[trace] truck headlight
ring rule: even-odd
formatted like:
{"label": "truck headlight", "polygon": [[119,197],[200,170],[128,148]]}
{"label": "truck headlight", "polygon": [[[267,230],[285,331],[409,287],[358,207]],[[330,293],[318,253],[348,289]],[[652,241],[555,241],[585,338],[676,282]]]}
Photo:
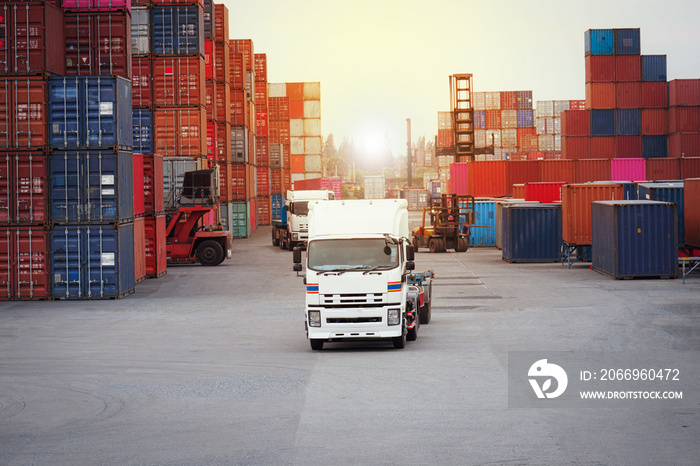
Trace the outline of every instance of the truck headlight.
{"label": "truck headlight", "polygon": [[297,233],[293,233],[292,236],[292,240],[294,241],[298,241],[298,235]]}
{"label": "truck headlight", "polygon": [[309,311],[308,314],[309,322],[309,326],[314,327],[321,327],[321,324],[320,311]]}
{"label": "truck headlight", "polygon": [[397,325],[400,323],[400,310],[398,309],[389,309],[388,312],[388,326]]}

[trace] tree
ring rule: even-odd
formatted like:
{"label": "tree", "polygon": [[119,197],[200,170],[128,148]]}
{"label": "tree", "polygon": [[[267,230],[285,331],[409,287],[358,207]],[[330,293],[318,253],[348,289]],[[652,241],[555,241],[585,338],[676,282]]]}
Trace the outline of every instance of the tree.
{"label": "tree", "polygon": [[336,149],[333,137],[333,134],[329,134],[324,144],[323,149],[324,176],[342,176],[344,172],[345,167],[339,154],[338,148]]}

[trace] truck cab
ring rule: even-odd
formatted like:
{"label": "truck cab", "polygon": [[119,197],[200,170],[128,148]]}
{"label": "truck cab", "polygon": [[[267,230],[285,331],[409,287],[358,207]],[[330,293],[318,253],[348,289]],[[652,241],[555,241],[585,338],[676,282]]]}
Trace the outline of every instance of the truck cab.
{"label": "truck cab", "polygon": [[272,244],[281,248],[291,250],[298,246],[305,247],[308,236],[308,222],[309,202],[316,200],[333,200],[335,196],[332,190],[298,190],[296,191],[288,190],[281,218],[272,222]]}
{"label": "truck cab", "polygon": [[[414,268],[413,249],[409,239],[407,201],[402,199],[375,200],[309,201],[309,232],[306,257],[305,293],[306,297],[305,322],[307,334],[312,349],[320,350],[326,342],[335,341],[390,339],[396,348],[403,348],[407,339],[415,339],[419,324],[417,299],[408,299],[407,275]],[[294,252],[294,270],[301,271],[301,251],[297,248]]]}

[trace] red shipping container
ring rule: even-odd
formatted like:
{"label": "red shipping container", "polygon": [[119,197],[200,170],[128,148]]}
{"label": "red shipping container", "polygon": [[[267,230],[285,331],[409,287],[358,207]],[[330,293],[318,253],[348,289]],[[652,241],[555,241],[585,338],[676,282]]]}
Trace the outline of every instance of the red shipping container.
{"label": "red shipping container", "polygon": [[616,139],[615,146],[614,157],[607,157],[610,158],[640,158],[642,155],[642,138],[639,136],[617,136]]}
{"label": "red shipping container", "polygon": [[572,110],[586,110],[586,101],[584,100],[570,100],[569,103],[569,109]]}
{"label": "red shipping container", "polygon": [[222,122],[230,122],[230,113],[229,111],[231,104],[230,86],[226,83],[216,82],[214,85],[214,95],[213,104],[215,108],[214,114],[217,121]]}
{"label": "red shipping container", "polygon": [[167,224],[166,223],[166,215],[162,214],[161,215],[145,217],[145,246],[146,268],[146,276],[149,278],[157,278],[163,275],[167,272],[167,256],[166,233]]}
{"label": "red shipping container", "polygon": [[587,109],[611,109],[615,108],[615,83],[587,83],[585,86]]}
{"label": "red shipping container", "polygon": [[283,187],[282,169],[275,168],[270,170],[270,188],[271,194],[284,194]]}
{"label": "red shipping container", "polygon": [[502,125],[501,112],[500,110],[485,110],[485,129],[501,129]]}
{"label": "red shipping container", "polygon": [[131,79],[132,71],[131,17],[128,11],[103,13],[65,13],[65,42],[66,75],[117,75]]}
{"label": "red shipping container", "polygon": [[694,106],[696,107],[671,107],[668,111],[668,133],[689,133],[700,132],[700,107]]}
{"label": "red shipping container", "polygon": [[575,160],[542,160],[540,163],[540,182],[557,182],[572,183],[575,179]]}
{"label": "red shipping container", "polygon": [[46,119],[47,107],[46,82],[42,77],[8,77],[0,79],[0,147],[8,149],[42,149],[47,145],[46,133],[47,128]]}
{"label": "red shipping container", "polygon": [[271,200],[269,196],[260,196],[256,197],[255,201],[256,209],[256,214],[257,226],[261,226],[270,225],[271,221]]}
{"label": "red shipping container", "polygon": [[530,182],[525,184],[525,201],[537,201],[543,203],[550,203],[562,201],[562,186],[566,183],[562,182]]}
{"label": "red shipping container", "polygon": [[694,178],[700,177],[700,157],[687,157],[680,160],[681,168],[681,179]]}
{"label": "red shipping container", "polygon": [[536,135],[536,128],[517,128],[517,144],[519,149],[524,150],[530,150],[529,147],[524,149],[523,145],[530,146],[532,142],[528,141],[525,145],[522,138],[529,136]]}
{"label": "red shipping container", "polygon": [[64,14],[61,10],[51,5],[38,2],[34,3],[22,1],[18,2],[3,2],[0,6],[0,25],[3,31],[0,43],[0,74],[34,75],[47,73],[61,75],[65,75],[66,57],[65,58]]}
{"label": "red shipping container", "polygon": [[454,146],[454,131],[451,129],[438,129],[437,142],[437,147],[444,148],[450,147]]}
{"label": "red shipping container", "polygon": [[216,159],[217,150],[216,127],[214,121],[207,121],[207,134],[206,138],[207,144],[207,159],[211,161]]}
{"label": "red shipping container", "polygon": [[478,161],[476,162],[468,162],[468,182],[469,194],[476,197],[501,197],[506,196],[507,192],[505,181],[506,181],[506,161]]}
{"label": "red shipping container", "polygon": [[586,136],[562,136],[561,144],[562,150],[562,158],[569,160],[585,159],[590,158],[590,138]]}
{"label": "red shipping container", "polygon": [[163,163],[163,156],[156,154],[143,154],[143,170],[144,174],[143,178],[144,204],[144,210],[147,215],[154,215],[161,214],[164,210],[164,196]]}
{"label": "red shipping container", "polygon": [[678,106],[700,106],[700,79],[677,79],[669,82],[669,106],[673,107]]}
{"label": "red shipping container", "polygon": [[246,79],[248,68],[247,70],[244,54],[234,52],[230,46],[229,51],[230,81],[231,89],[242,90],[246,90]]}
{"label": "red shipping container", "polygon": [[667,82],[642,82],[642,108],[664,108],[668,107],[668,87]]}
{"label": "red shipping container", "polygon": [[152,4],[157,5],[175,5],[173,6],[182,5],[199,5],[204,6],[203,0],[150,0]]}
{"label": "red shipping container", "polygon": [[615,137],[600,137],[596,136],[590,138],[591,149],[590,150],[590,158],[614,158],[616,151]]}
{"label": "red shipping container", "polygon": [[214,54],[214,41],[210,39],[204,39],[204,43],[205,51],[204,49],[205,72],[205,79],[212,80],[216,78],[214,62],[215,61]]}
{"label": "red shipping container", "polygon": [[270,177],[269,173],[270,169],[269,167],[256,167],[256,171],[257,191],[258,196],[270,196]]}
{"label": "red shipping container", "polygon": [[154,112],[154,140],[155,152],[164,156],[177,156],[206,157],[206,115],[203,108],[157,108]]}
{"label": "red shipping container", "polygon": [[269,147],[269,139],[266,137],[259,134],[256,138],[255,146],[256,150],[256,154],[255,165],[260,166],[270,166]]}
{"label": "red shipping container", "polygon": [[[668,124],[668,109],[642,109],[641,111],[642,135],[665,135],[669,133]],[[698,115],[698,127],[700,130],[700,112]]]}
{"label": "red shipping container", "polygon": [[207,78],[205,86],[205,104],[207,120],[212,121],[216,119],[216,114],[217,110],[214,103],[215,97],[215,84],[213,80]]}
{"label": "red shipping container", "polygon": [[43,152],[35,152],[23,151],[21,152],[4,152],[0,154],[0,208],[0,224],[43,224],[49,220],[48,185],[48,158]]}
{"label": "red shipping container", "polygon": [[145,193],[144,188],[139,181],[144,179],[144,158],[142,154],[137,153],[133,153],[132,157],[133,173],[133,211],[135,217],[143,217],[145,214],[145,199],[144,195]]}
{"label": "red shipping container", "polygon": [[590,136],[590,111],[586,110],[569,110],[561,112],[561,132],[562,136]]}
{"label": "red shipping container", "polygon": [[615,82],[641,82],[641,55],[615,55]]}
{"label": "red shipping container", "polygon": [[238,164],[231,164],[231,201],[244,201],[248,199],[248,189],[247,187],[249,183],[247,175],[246,165]]}
{"label": "red shipping container", "polygon": [[268,128],[268,124],[267,111],[262,110],[258,110],[256,113],[256,135],[260,137],[264,137],[267,139],[268,133],[269,135]]}
{"label": "red shipping container", "polygon": [[[255,82],[267,82],[267,59],[266,54],[262,53],[255,53],[254,56],[254,62]],[[256,90],[257,92],[257,85]]]}
{"label": "red shipping container", "polygon": [[145,279],[147,274],[146,259],[146,237],[145,220],[144,216],[139,218],[135,218],[133,223],[134,233],[134,265],[135,283],[139,283]]}
{"label": "red shipping container", "polygon": [[615,82],[615,57],[611,55],[590,55],[585,57],[585,82],[588,83]]}
{"label": "red shipping container", "polygon": [[230,65],[230,55],[228,43],[220,43],[218,42],[214,44],[214,55],[215,81],[222,83],[230,83],[231,68]]}
{"label": "red shipping container", "polygon": [[132,60],[132,101],[133,107],[150,107],[153,103],[153,81],[152,62],[149,57],[134,57]]}
{"label": "red shipping container", "polygon": [[517,91],[501,91],[500,94],[501,104],[500,108],[503,110],[518,110]]}
{"label": "red shipping container", "polygon": [[460,195],[469,195],[469,182],[468,180],[470,167],[469,162],[451,163],[449,168],[450,172],[450,193]]}
{"label": "red shipping container", "polygon": [[118,11],[125,10],[130,12],[131,10],[132,3],[137,4],[136,0],[61,0],[60,2],[64,11]]}
{"label": "red shipping container", "polygon": [[240,126],[250,128],[250,109],[246,95],[246,90],[232,89],[230,92],[230,121],[233,126]]}
{"label": "red shipping container", "polygon": [[610,179],[610,159],[581,159],[576,161],[576,183],[583,183],[595,181],[605,181]]}
{"label": "red shipping container", "polygon": [[153,60],[153,66],[154,106],[203,106],[205,102],[205,66],[203,57],[165,57],[155,56]]}
{"label": "red shipping container", "polygon": [[213,20],[214,36],[216,41],[226,43],[228,44],[229,38],[229,12],[227,7],[222,4],[214,4],[214,16]]}
{"label": "red shipping container", "polygon": [[685,244],[690,247],[700,249],[700,202],[697,201],[700,199],[700,178],[685,179],[683,195],[684,195],[684,213],[685,235]]}
{"label": "red shipping container", "polygon": [[289,114],[289,97],[268,97],[268,105],[269,117],[270,121],[287,121],[290,119]]}
{"label": "red shipping container", "polygon": [[506,195],[515,197],[513,193],[513,185],[534,182],[539,182],[540,171],[539,160],[526,160],[514,161],[512,160],[506,163]]}
{"label": "red shipping container", "polygon": [[[290,143],[290,126],[289,119],[285,121],[269,121],[269,137],[271,143],[288,144]],[[440,134],[438,129],[438,145],[440,142]]]}
{"label": "red shipping container", "polygon": [[0,226],[0,300],[35,300],[46,299],[50,297],[50,286],[49,233],[42,227],[32,227]]}
{"label": "red shipping container", "polygon": [[217,150],[215,159],[220,163],[229,163],[232,161],[231,144],[231,127],[229,123],[225,122],[215,122],[216,132],[216,144]]}
{"label": "red shipping container", "polygon": [[219,190],[220,202],[224,204],[228,203],[233,201],[232,170],[232,164],[224,163],[218,164],[219,176]]}
{"label": "red shipping container", "polygon": [[572,245],[590,245],[592,237],[591,214],[591,202],[605,200],[624,200],[624,188],[622,184],[610,184],[570,184],[562,187],[562,238],[565,243]]}
{"label": "red shipping container", "polygon": [[700,133],[672,133],[669,137],[669,157],[675,158],[694,157],[700,157]]}
{"label": "red shipping container", "polygon": [[615,84],[615,90],[616,94],[615,96],[617,108],[626,109],[634,109],[642,107],[642,82],[622,82]]}
{"label": "red shipping container", "polygon": [[646,172],[647,180],[654,181],[676,180],[680,179],[680,160],[673,158],[652,158],[650,159],[646,159]]}

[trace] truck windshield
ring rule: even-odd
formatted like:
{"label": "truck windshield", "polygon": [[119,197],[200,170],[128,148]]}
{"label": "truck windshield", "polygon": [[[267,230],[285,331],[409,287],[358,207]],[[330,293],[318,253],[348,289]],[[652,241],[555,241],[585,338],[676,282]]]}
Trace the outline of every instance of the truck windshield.
{"label": "truck windshield", "polygon": [[307,216],[309,211],[308,206],[308,202],[310,201],[296,201],[292,203],[292,212],[294,215],[301,216]]}
{"label": "truck windshield", "polygon": [[316,271],[381,270],[393,269],[399,265],[398,245],[389,243],[384,238],[368,238],[360,239],[317,240],[309,243],[307,252],[309,268]]}

